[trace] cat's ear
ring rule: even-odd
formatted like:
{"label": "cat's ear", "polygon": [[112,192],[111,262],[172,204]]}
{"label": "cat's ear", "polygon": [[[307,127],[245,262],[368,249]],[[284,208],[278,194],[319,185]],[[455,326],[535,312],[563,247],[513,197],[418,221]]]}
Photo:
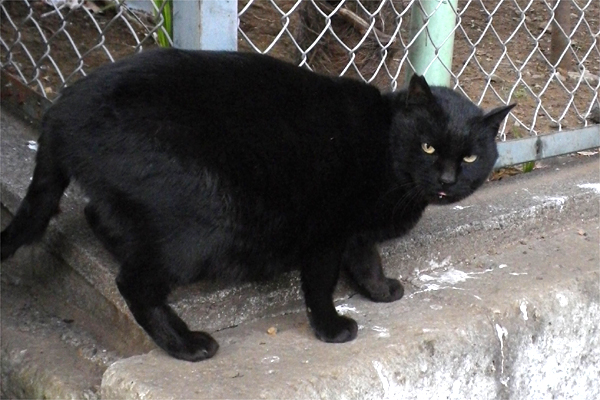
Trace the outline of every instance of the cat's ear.
{"label": "cat's ear", "polygon": [[424,77],[416,74],[414,74],[411,79],[409,84],[408,91],[406,98],[406,105],[421,105],[426,104],[433,100],[433,96],[430,88]]}
{"label": "cat's ear", "polygon": [[513,108],[516,106],[516,103],[510,105],[498,107],[490,111],[483,116],[482,119],[485,126],[490,127],[494,131],[494,135],[496,135],[499,129],[501,123],[511,110]]}

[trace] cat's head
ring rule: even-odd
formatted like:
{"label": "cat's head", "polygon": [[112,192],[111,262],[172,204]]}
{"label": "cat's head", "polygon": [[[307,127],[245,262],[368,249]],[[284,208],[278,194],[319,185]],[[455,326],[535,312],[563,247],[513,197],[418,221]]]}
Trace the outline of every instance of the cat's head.
{"label": "cat's head", "polygon": [[413,75],[408,88],[394,95],[394,116],[391,135],[391,146],[394,173],[402,185],[408,178],[416,195],[433,204],[446,204],[461,200],[473,193],[489,176],[498,156],[495,139],[502,121],[516,104],[496,108],[486,113],[465,97],[456,92],[444,87],[430,87],[422,76]]}

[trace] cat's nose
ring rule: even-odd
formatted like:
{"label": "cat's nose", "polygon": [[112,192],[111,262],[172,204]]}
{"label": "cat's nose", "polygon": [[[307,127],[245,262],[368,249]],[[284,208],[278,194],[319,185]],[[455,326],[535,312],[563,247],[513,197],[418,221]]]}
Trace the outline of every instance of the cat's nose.
{"label": "cat's nose", "polygon": [[456,175],[454,171],[446,170],[441,174],[439,178],[439,182],[443,185],[451,185],[455,183],[456,181]]}

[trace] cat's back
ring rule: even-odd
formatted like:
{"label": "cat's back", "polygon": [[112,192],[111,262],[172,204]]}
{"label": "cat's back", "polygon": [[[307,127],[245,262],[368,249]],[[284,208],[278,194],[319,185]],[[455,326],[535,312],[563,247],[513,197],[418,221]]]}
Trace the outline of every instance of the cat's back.
{"label": "cat's back", "polygon": [[44,117],[42,139],[55,144],[56,151],[72,165],[82,165],[91,161],[128,168],[125,161],[139,160],[148,166],[175,159],[183,165],[200,164],[222,170],[234,168],[238,171],[261,165],[290,165],[297,169],[311,168],[315,160],[332,158],[339,134],[349,136],[355,132],[372,133],[382,130],[387,111],[379,90],[360,81],[320,75],[274,58],[254,53],[160,49],[138,54],[101,67],[66,89]]}
{"label": "cat's back", "polygon": [[362,82],[343,78],[323,76],[271,57],[253,53],[210,51],[191,51],[175,49],[161,49],[148,51],[100,67],[65,90],[46,115],[43,122],[47,131],[69,136],[74,140],[103,138],[128,132],[128,137],[149,136],[159,141],[171,142],[179,140],[188,148],[196,143],[200,148],[206,144],[206,140],[213,142],[225,138],[231,142],[250,133],[258,141],[268,141],[276,131],[293,131],[292,140],[308,132],[316,137],[351,124],[364,123],[363,119],[373,117],[371,112],[381,106],[381,95],[377,89]]}
{"label": "cat's back", "polygon": [[64,91],[52,111],[56,115],[59,108],[74,107],[85,113],[87,107],[97,110],[100,106],[117,108],[124,112],[133,111],[138,115],[155,116],[159,112],[162,119],[170,117],[172,112],[178,112],[177,119],[186,120],[186,112],[194,110],[196,114],[211,114],[215,119],[214,111],[242,112],[285,111],[286,107],[327,99],[344,90],[375,94],[375,89],[360,82],[319,75],[274,58],[254,53],[215,51],[193,51],[174,49],[161,49],[144,52],[100,67]]}

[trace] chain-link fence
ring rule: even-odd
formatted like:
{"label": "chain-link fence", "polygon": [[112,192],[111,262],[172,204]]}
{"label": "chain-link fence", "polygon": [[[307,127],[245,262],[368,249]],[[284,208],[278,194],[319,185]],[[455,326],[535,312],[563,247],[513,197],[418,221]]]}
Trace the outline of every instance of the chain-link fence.
{"label": "chain-link fence", "polygon": [[54,97],[63,86],[86,74],[95,67],[149,47],[155,47],[159,33],[164,32],[164,22],[160,12],[152,13],[152,7],[147,7],[143,10],[129,8],[123,1],[49,0],[0,0],[0,44],[1,68],[19,77],[22,81],[50,99]]}
{"label": "chain-link fence", "polygon": [[[383,89],[394,89],[403,85],[407,75],[415,69],[412,57],[419,34],[430,36],[432,11],[422,5],[427,2],[449,6],[453,15],[453,28],[441,44],[433,43],[435,53],[453,40],[454,54],[450,67],[450,85],[484,108],[516,102],[520,105],[512,113],[503,129],[503,138],[516,138],[559,130],[580,128],[598,121],[598,96],[600,69],[600,2],[596,0],[462,0],[455,1],[399,0],[329,1],[325,0],[238,0],[238,50],[265,53],[323,73],[354,77],[374,84]],[[18,77],[26,84],[51,100],[62,87],[101,64],[150,47],[172,44],[169,38],[168,0],[0,0],[0,59],[2,69]],[[416,29],[410,21],[417,9],[425,23]],[[188,29],[174,25],[173,29]]]}

